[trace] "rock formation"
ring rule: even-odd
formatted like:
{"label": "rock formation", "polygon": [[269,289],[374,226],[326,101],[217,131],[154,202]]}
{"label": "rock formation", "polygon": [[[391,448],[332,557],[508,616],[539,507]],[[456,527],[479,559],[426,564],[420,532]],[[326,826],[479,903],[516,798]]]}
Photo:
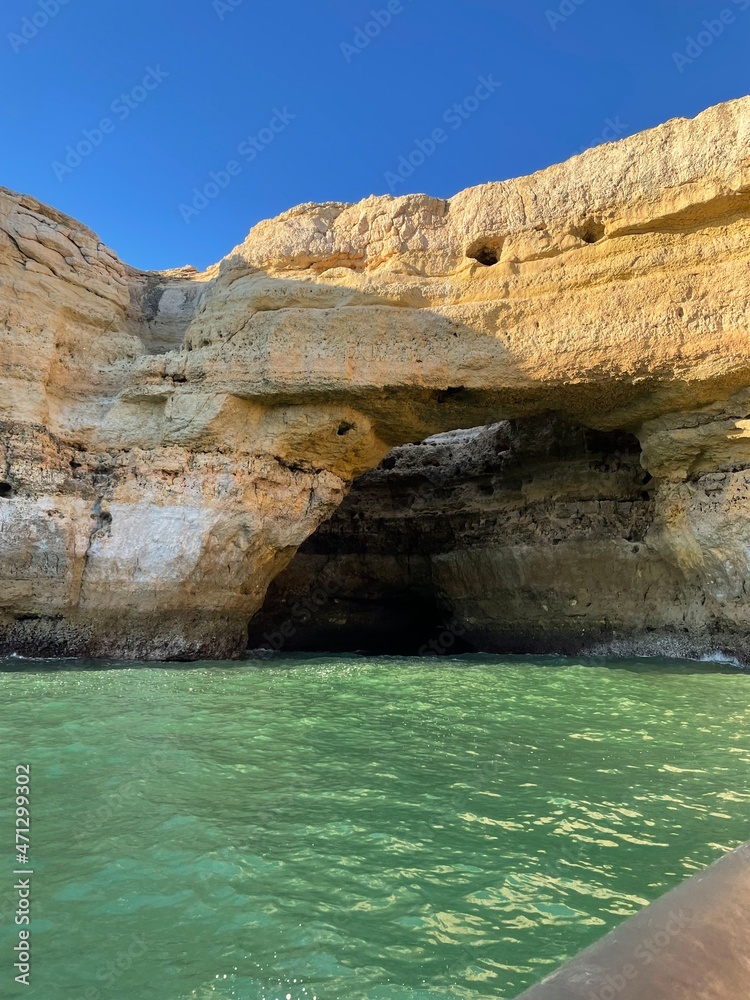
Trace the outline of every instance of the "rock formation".
{"label": "rock formation", "polygon": [[[557,416],[541,416],[443,435],[395,449],[377,469],[360,477],[336,514],[305,542],[288,568],[272,583],[262,610],[250,621],[250,646],[282,650],[366,650],[390,653],[452,654],[474,649],[499,652],[617,654],[750,657],[743,613],[743,575],[738,562],[727,574],[738,589],[733,601],[710,577],[709,561],[736,555],[726,534],[717,553],[715,530],[727,531],[726,505],[743,496],[726,472],[714,473],[678,490],[644,470],[638,438],[626,432],[601,432],[575,426]],[[688,565],[685,538],[664,525],[691,510],[690,545],[698,561]]]}
{"label": "rock formation", "polygon": [[[420,196],[370,198],[357,205],[304,205],[253,228],[245,242],[209,271],[140,272],[121,263],[89,230],[30,198],[0,191],[0,649],[28,654],[190,659],[242,655],[249,621],[304,541],[342,505],[352,482],[375,467],[279,582],[263,615],[270,629],[321,555],[337,578],[325,614],[350,622],[357,589],[372,568],[376,585],[367,600],[412,593],[436,626],[447,621],[468,645],[482,648],[707,653],[720,649],[749,661],[750,367],[748,344],[750,224],[750,97],[586,153],[527,178],[472,188],[447,201]],[[382,494],[422,486],[392,514]],[[395,451],[390,450],[459,428],[482,428]],[[373,624],[371,604],[360,620]],[[364,539],[356,521],[374,531]]]}

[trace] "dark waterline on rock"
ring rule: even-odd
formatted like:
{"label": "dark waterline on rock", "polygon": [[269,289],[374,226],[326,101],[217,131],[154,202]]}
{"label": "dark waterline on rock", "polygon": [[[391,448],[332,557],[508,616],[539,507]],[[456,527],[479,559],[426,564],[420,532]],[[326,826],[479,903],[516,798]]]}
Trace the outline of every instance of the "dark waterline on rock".
{"label": "dark waterline on rock", "polygon": [[[295,655],[260,663],[106,664],[95,661],[0,661],[0,759],[32,764],[35,992],[49,1000],[83,996],[89,987],[124,1000],[204,1000],[208,998],[322,1000],[406,1000],[510,998],[633,913],[746,838],[750,797],[748,675],[727,665],[650,660],[575,661],[552,658],[466,656],[411,660],[394,657]],[[148,951],[125,970],[116,963],[142,934]],[[1,953],[7,954],[16,928],[0,924]]]}

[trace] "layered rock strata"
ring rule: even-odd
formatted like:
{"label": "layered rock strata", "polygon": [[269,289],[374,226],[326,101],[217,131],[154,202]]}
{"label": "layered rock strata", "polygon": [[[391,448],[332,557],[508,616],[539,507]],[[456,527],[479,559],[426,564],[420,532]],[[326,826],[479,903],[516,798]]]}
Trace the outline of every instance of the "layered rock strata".
{"label": "layered rock strata", "polygon": [[[556,426],[602,433],[633,475],[598,478],[570,455],[580,486],[545,484],[549,505],[601,501],[633,505],[630,513],[586,510],[601,559],[616,558],[611,571],[655,577],[644,601],[662,609],[615,615],[617,600],[598,595],[577,625],[589,644],[621,642],[650,649],[650,636],[687,634],[685,649],[707,648],[713,626],[740,652],[746,627],[748,427],[748,264],[750,260],[750,99],[742,99],[589,152],[529,177],[470,189],[448,201],[421,196],[371,198],[357,205],[304,205],[257,227],[215,268],[146,274],[124,265],[85,227],[29,198],[0,190],[0,649],[7,652],[183,659],[242,655],[249,621],[300,545],[341,505],[352,482],[398,446],[457,428],[511,422],[511,438],[541,415]],[[509,506],[501,447],[493,474],[490,541],[421,553],[429,562],[428,601],[459,616],[472,642],[536,648],[573,634],[574,580],[589,572],[584,559],[545,591],[539,577],[553,547],[573,554],[582,532],[563,518],[572,535],[551,546],[552,527],[533,528],[540,496]],[[531,440],[510,461],[539,468],[540,457]],[[647,526],[642,541],[605,542],[631,533],[630,517]],[[633,484],[647,472],[651,499],[631,499]],[[551,609],[542,641],[538,600]],[[489,605],[516,594],[502,613]],[[470,530],[453,522],[457,539]]]}
{"label": "layered rock strata", "polygon": [[272,583],[262,610],[251,620],[249,637],[252,648],[283,650],[351,650],[448,655],[471,650],[518,653],[629,654],[739,658],[750,663],[750,617],[742,565],[750,531],[746,523],[749,481],[747,470],[728,467],[675,480],[654,478],[643,466],[639,440],[628,432],[601,432],[576,426],[556,416],[542,416],[446,434],[395,449],[378,468],[361,476],[336,514],[305,542],[288,568]]}

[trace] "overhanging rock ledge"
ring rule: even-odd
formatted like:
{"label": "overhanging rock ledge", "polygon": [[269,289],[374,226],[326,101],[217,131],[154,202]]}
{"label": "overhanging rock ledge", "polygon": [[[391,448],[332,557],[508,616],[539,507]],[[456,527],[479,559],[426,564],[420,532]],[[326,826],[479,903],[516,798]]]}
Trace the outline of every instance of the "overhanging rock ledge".
{"label": "overhanging rock ledge", "polygon": [[[750,576],[750,357],[748,343],[750,236],[750,97],[588,152],[526,178],[474,187],[446,202],[425,196],[373,197],[356,204],[303,205],[253,228],[245,242],[209,271],[140,272],[122,263],[89,229],[31,198],[0,190],[0,650],[31,655],[82,655],[163,659],[239,656],[245,650],[248,621],[299,548],[342,504],[353,480],[377,466],[393,448],[451,430],[510,422],[508,434],[522,437],[536,475],[524,478],[524,448],[505,460],[496,452],[492,476],[516,470],[514,511],[548,499],[563,547],[551,573],[568,558],[585,574],[586,560],[616,553],[608,599],[590,604],[564,592],[576,650],[624,647],[705,655],[717,650],[750,661],[747,580]],[[453,607],[482,646],[502,648],[488,601],[511,588],[541,608],[538,582],[524,583],[526,564],[537,582],[552,548],[522,533],[516,546],[504,527],[499,559],[497,538],[455,546],[438,553],[459,587]],[[615,470],[591,469],[568,448],[555,465],[556,445],[545,446],[550,426],[604,435],[637,443],[617,484]],[[591,534],[576,520],[581,503],[593,517]],[[477,582],[483,575],[492,582],[481,606]],[[649,510],[617,508],[640,500]],[[532,644],[536,618],[524,625]],[[626,596],[617,618],[618,586]],[[536,445],[526,431],[540,427]]]}

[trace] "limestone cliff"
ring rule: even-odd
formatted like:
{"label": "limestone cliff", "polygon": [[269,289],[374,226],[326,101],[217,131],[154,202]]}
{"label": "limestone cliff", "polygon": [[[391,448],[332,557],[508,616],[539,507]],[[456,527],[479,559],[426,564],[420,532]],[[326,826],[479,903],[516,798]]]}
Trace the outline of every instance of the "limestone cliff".
{"label": "limestone cliff", "polygon": [[[491,427],[390,456],[393,468],[370,474],[308,552],[357,536],[341,526],[360,502],[361,523],[392,532],[392,558],[411,549],[414,569],[391,569],[438,624],[448,614],[479,647],[711,651],[717,644],[747,659],[750,448],[750,360],[748,349],[750,226],[750,99],[742,99],[579,156],[527,178],[473,188],[446,202],[423,196],[371,198],[357,205],[304,205],[253,229],[245,242],[209,272],[142,273],[121,263],[88,229],[27,197],[0,192],[0,649],[28,653],[184,658],[240,655],[246,646],[247,624],[301,544],[341,505],[353,480],[377,466],[393,448],[458,428]],[[411,502],[414,517],[385,515],[378,489],[406,489],[415,474],[431,484]],[[414,471],[429,454],[433,472]]]}

